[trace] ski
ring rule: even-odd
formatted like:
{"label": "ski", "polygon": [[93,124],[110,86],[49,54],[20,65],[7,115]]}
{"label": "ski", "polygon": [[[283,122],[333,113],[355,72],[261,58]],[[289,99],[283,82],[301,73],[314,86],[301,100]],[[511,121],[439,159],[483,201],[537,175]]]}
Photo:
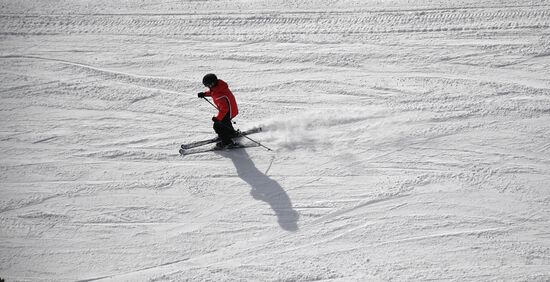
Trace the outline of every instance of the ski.
{"label": "ski", "polygon": [[245,145],[241,144],[237,144],[234,146],[222,148],[216,147],[201,149],[196,149],[192,148],[191,150],[180,149],[179,151],[181,156],[186,156],[190,155],[197,154],[212,152],[218,152],[231,151],[231,150],[247,148],[253,147],[257,147],[259,146],[255,144]]}
{"label": "ski", "polygon": [[[198,141],[186,144],[182,144],[181,147],[182,150],[187,150],[193,148],[202,146],[220,141],[221,141],[219,137],[215,137],[210,139]],[[262,127],[258,127],[249,130],[243,131],[242,132],[238,130],[238,135],[233,138],[237,138],[251,134],[257,133],[262,131]]]}

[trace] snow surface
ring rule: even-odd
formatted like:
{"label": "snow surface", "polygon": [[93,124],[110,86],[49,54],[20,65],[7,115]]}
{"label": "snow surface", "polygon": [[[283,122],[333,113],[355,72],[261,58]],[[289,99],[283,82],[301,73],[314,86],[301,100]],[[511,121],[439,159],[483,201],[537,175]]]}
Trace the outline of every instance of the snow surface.
{"label": "snow surface", "polygon": [[[550,1],[427,0],[415,1],[341,0],[271,0],[165,1],[1,0],[0,5],[0,277],[10,281],[414,281],[441,280],[464,281],[550,281]],[[210,118],[216,111],[194,94],[202,90],[201,77],[212,71],[229,83],[241,106],[237,126],[244,130],[261,124],[266,131],[250,136],[275,149],[273,153],[258,147],[235,151],[178,156],[179,144],[212,137]]]}

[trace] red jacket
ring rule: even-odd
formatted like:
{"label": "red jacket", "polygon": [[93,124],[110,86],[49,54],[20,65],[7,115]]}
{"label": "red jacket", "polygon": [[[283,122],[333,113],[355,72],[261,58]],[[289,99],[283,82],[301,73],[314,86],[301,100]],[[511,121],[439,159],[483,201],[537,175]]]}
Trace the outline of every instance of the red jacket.
{"label": "red jacket", "polygon": [[216,118],[220,121],[228,114],[231,119],[235,117],[238,113],[238,109],[237,105],[236,100],[233,94],[230,90],[227,83],[222,80],[218,80],[218,82],[215,86],[205,93],[205,96],[210,96],[213,100],[219,111],[219,112]]}

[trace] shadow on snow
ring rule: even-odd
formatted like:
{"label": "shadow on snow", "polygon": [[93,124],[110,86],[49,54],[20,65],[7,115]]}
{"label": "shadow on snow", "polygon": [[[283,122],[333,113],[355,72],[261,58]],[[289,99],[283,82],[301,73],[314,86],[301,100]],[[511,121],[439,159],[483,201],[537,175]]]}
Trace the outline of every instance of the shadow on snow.
{"label": "shadow on snow", "polygon": [[238,176],[251,186],[251,194],[254,199],[263,201],[269,204],[277,216],[278,222],[281,228],[288,231],[298,231],[298,224],[299,214],[293,209],[291,201],[288,195],[278,182],[272,179],[258,169],[250,158],[246,150],[242,149],[226,152],[217,152],[222,156],[231,159],[237,170]]}

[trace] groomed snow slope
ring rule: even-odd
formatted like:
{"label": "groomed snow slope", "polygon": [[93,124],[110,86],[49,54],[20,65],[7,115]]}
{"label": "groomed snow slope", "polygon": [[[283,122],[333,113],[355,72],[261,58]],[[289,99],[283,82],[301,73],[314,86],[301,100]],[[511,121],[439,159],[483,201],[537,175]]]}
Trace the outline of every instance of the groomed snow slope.
{"label": "groomed snow slope", "polygon": [[[550,281],[550,1],[405,1],[330,1],[258,1],[236,0],[202,1],[60,1],[2,0],[0,4],[0,274],[7,281],[391,281],[451,280],[456,281]],[[181,143],[213,137],[210,118],[216,111],[194,94],[202,90],[201,77],[212,71],[229,83],[240,104],[239,129],[262,125],[266,132],[250,136],[275,149],[273,153],[258,147],[232,151],[179,156],[177,150]]]}

